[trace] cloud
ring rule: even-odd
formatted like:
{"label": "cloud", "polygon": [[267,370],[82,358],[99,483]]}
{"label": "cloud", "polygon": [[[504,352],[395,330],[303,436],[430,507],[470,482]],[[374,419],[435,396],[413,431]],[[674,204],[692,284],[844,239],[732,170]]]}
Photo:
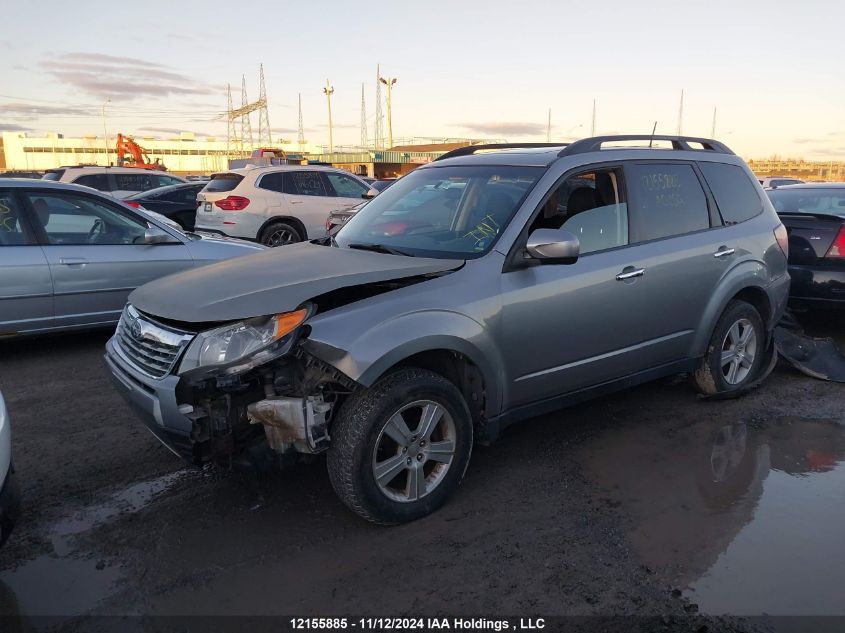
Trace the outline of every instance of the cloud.
{"label": "cloud", "polygon": [[273,128],[272,127],[271,132],[275,134],[291,134],[298,133],[298,129],[288,128]]}
{"label": "cloud", "polygon": [[0,116],[4,115],[16,117],[25,120],[33,120],[40,116],[48,115],[71,116],[89,116],[94,114],[89,108],[78,106],[57,106],[23,103],[7,103],[0,105]]}
{"label": "cloud", "polygon": [[170,67],[136,58],[94,53],[77,52],[53,56],[40,62],[39,66],[47,73],[66,85],[99,99],[110,99],[114,101],[128,101],[138,98],[212,94],[221,91],[222,87],[203,84]]}
{"label": "cloud", "polygon": [[797,138],[792,140],[793,143],[798,144],[812,144],[823,143],[827,141],[824,139],[814,138]]}
{"label": "cloud", "polygon": [[0,132],[5,131],[19,131],[23,132],[32,130],[32,128],[27,127],[15,124],[0,123]]}
{"label": "cloud", "polygon": [[502,136],[511,135],[540,135],[546,133],[546,125],[541,123],[529,122],[469,122],[453,124],[454,126],[463,128],[478,134]]}
{"label": "cloud", "polygon": [[[165,134],[179,135],[183,132],[192,132],[181,128],[153,127],[142,127],[141,130],[144,131],[155,132]],[[205,136],[206,134],[202,132],[194,132],[194,134],[201,136]]]}
{"label": "cloud", "polygon": [[[345,123],[334,123],[333,121],[332,126],[333,129],[351,129],[355,128],[355,129],[359,128],[359,124]],[[317,126],[318,128],[327,129],[329,124],[326,123],[324,124],[318,124]]]}

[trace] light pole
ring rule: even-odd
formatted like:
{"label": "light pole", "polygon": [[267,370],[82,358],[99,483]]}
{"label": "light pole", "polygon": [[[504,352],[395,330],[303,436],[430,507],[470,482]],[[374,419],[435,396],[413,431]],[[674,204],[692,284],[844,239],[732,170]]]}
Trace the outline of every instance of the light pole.
{"label": "light pole", "polygon": [[387,87],[387,104],[388,126],[388,144],[391,149],[393,147],[392,124],[392,108],[391,101],[392,87],[397,82],[397,78],[386,78],[379,77],[379,81]]}
{"label": "light pole", "polygon": [[105,159],[106,166],[110,165],[108,155],[109,154],[108,135],[106,125],[106,120],[105,109],[107,104],[110,103],[110,99],[107,99],[102,106],[102,115],[104,130]]}
{"label": "light pole", "polygon": [[327,96],[328,110],[328,119],[329,141],[329,153],[333,153],[332,121],[331,108],[331,96],[334,91],[327,78],[326,85],[323,89],[324,94]]}

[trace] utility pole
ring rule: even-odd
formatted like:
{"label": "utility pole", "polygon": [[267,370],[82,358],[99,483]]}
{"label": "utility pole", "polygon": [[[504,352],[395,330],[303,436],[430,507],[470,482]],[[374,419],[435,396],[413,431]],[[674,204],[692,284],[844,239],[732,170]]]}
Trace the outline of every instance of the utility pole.
{"label": "utility pole", "polygon": [[546,138],[546,142],[550,142],[551,140],[551,108],[549,108],[548,111],[547,132]]}
{"label": "utility pole", "polygon": [[682,88],[681,92],[678,116],[677,135],[680,136],[682,135],[683,109],[684,105],[684,91]]}
{"label": "utility pole", "polygon": [[397,82],[396,78],[386,78],[379,77],[379,81],[387,87],[387,107],[388,129],[388,149],[393,148],[392,121],[392,101],[391,103],[392,88]]}
{"label": "utility pole", "polygon": [[260,64],[260,91],[258,104],[259,106],[259,130],[258,135],[260,147],[268,147],[272,146],[272,134],[270,129],[268,109],[268,103],[263,68],[263,64]]}
{"label": "utility pole", "polygon": [[383,149],[384,139],[381,89],[380,76],[380,67],[378,64],[375,83],[376,88],[375,103],[374,147],[376,150]]}
{"label": "utility pole", "polygon": [[250,105],[247,96],[245,79],[245,75],[242,75],[242,106],[240,110],[242,113],[240,124],[241,134],[241,145],[246,144],[248,138],[248,147],[244,148],[247,152],[251,152],[254,146],[254,141],[251,126],[250,112],[252,111],[249,107]]}
{"label": "utility pole", "polygon": [[328,112],[328,120],[329,142],[329,153],[333,153],[332,119],[331,110],[331,96],[334,92],[334,88],[330,84],[328,78],[326,81],[326,85],[323,89],[324,94],[327,96]]}
{"label": "utility pole", "polygon": [[591,131],[590,135],[591,137],[595,136],[596,120],[596,101],[597,100],[593,99],[592,110],[592,116]]}
{"label": "utility pole", "polygon": [[109,164],[109,149],[108,136],[106,124],[106,118],[105,109],[107,104],[110,103],[110,99],[107,99],[102,106],[102,115],[104,130],[105,159],[105,165],[108,166]]}
{"label": "utility pole", "polygon": [[712,123],[711,130],[711,138],[715,139],[716,137],[716,122],[717,108],[715,107],[714,106]]}

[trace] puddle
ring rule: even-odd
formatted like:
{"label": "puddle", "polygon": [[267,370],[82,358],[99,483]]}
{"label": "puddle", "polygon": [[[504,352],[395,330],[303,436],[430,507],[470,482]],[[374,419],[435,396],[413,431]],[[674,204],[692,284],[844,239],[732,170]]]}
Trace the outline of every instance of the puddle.
{"label": "puddle", "polygon": [[678,427],[676,421],[612,429],[586,446],[578,457],[597,486],[602,502],[618,506],[633,547],[641,561],[671,581],[703,613],[743,615],[845,615],[845,426],[836,422],[801,418],[780,418],[751,426],[741,423],[727,425],[705,422]]}
{"label": "puddle", "polygon": [[146,506],[158,495],[166,491],[191,473],[187,470],[180,470],[158,478],[138,483],[111,495],[106,501],[85,507],[66,517],[52,523],[49,534],[55,553],[60,556],[65,556],[73,552],[72,541],[74,536],[87,531],[104,522],[120,514],[137,512]]}
{"label": "puddle", "polygon": [[85,507],[50,524],[48,534],[54,550],[53,554],[40,556],[13,569],[0,572],[0,614],[27,616],[71,616],[85,614],[110,595],[121,576],[121,567],[117,565],[106,565],[86,551],[84,559],[76,557],[75,537],[88,531],[120,515],[138,512],[154,500],[159,495],[190,474],[190,470],[182,470],[154,479],[138,483],[111,495],[102,502]]}

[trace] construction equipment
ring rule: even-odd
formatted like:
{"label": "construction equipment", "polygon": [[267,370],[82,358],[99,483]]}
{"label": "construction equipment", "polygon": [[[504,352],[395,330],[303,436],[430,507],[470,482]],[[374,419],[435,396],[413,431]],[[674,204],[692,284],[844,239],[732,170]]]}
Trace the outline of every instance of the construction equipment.
{"label": "construction equipment", "polygon": [[118,132],[116,147],[118,166],[134,167],[146,169],[166,170],[166,168],[158,159],[151,161],[147,151],[135,142],[133,137],[123,135]]}

